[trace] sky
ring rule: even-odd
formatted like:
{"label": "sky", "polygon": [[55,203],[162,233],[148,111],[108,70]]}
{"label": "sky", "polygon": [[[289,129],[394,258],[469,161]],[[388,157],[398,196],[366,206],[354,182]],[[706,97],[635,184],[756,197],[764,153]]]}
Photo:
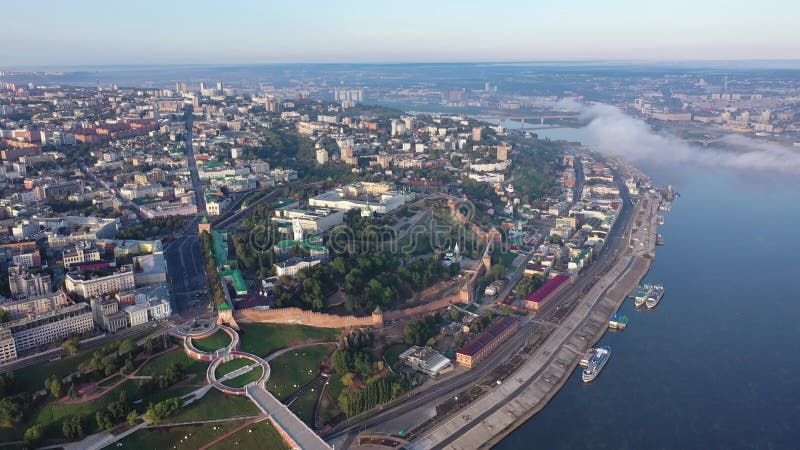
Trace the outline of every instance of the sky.
{"label": "sky", "polygon": [[654,2],[638,0],[547,1],[523,0],[450,1],[446,0],[346,0],[330,1],[148,0],[126,1],[92,0],[4,0],[0,6],[0,67],[118,64],[217,64],[315,62],[449,62],[571,60],[693,60],[800,59],[800,33],[795,26],[800,10],[799,1],[677,0]]}

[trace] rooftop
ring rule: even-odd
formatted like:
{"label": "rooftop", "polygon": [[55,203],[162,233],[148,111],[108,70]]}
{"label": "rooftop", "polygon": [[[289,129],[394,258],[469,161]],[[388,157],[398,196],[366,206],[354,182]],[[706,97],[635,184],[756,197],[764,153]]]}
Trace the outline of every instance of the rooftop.
{"label": "rooftop", "polygon": [[565,282],[569,280],[569,276],[559,274],[554,277],[546,282],[538,289],[528,296],[527,301],[537,303],[541,302],[545,299],[553,292]]}
{"label": "rooftop", "polygon": [[497,322],[484,332],[479,335],[459,350],[459,353],[468,356],[473,356],[490,343],[505,331],[516,324],[517,320],[511,317],[505,317]]}

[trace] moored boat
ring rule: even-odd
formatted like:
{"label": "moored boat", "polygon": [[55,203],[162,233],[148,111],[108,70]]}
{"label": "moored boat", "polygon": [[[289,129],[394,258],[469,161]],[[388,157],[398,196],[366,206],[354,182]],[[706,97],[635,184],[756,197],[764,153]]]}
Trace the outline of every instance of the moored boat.
{"label": "moored boat", "polygon": [[661,285],[657,285],[653,287],[651,294],[648,297],[645,303],[648,309],[652,309],[656,307],[661,300],[664,294],[664,287]]}
{"label": "moored boat", "polygon": [[645,304],[646,300],[650,296],[652,289],[652,285],[644,284],[634,295],[635,307],[640,307]]}
{"label": "moored boat", "polygon": [[596,349],[587,366],[582,373],[582,379],[584,383],[589,383],[595,379],[603,369],[610,357],[611,350],[609,346],[603,346]]}
{"label": "moored boat", "polygon": [[625,315],[620,315],[616,314],[609,320],[609,328],[613,329],[624,330],[628,324],[629,318]]}

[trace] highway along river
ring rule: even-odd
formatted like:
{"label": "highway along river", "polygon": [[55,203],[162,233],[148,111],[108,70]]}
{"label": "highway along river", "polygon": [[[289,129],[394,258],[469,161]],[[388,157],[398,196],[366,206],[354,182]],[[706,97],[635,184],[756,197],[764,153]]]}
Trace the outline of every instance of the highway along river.
{"label": "highway along river", "polygon": [[[681,196],[665,214],[666,223],[661,229],[667,245],[658,248],[656,259],[645,282],[665,284],[666,295],[654,311],[636,311],[630,299],[620,309],[631,319],[625,332],[607,332],[598,345],[611,345],[613,353],[607,367],[591,385],[583,385],[578,369],[545,409],[508,436],[496,449],[679,449],[798,448],[797,426],[800,415],[800,338],[798,334],[800,312],[800,175],[792,179],[766,173],[663,166],[654,168],[639,164],[659,184],[672,183]],[[592,139],[584,130],[567,129],[533,130],[543,137],[576,139],[590,145]]]}

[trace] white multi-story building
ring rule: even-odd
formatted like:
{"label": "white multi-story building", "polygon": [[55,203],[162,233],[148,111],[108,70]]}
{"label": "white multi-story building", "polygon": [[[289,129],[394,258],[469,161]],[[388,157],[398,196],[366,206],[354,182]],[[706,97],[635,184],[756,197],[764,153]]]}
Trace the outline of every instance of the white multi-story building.
{"label": "white multi-story building", "polygon": [[48,235],[48,246],[53,249],[59,249],[85,241],[93,242],[99,239],[104,239],[113,238],[116,233],[119,223],[119,219],[104,219],[91,216],[84,217],[80,216],[67,216],[56,218],[42,218],[38,219],[38,224],[51,230],[68,229],[82,229],[86,232],[74,233],[66,235],[61,235],[53,233]]}
{"label": "white multi-story building", "polygon": [[4,362],[16,359],[17,357],[16,345],[11,332],[10,329],[4,328],[0,328],[0,362]]}
{"label": "white multi-story building", "polygon": [[76,244],[74,248],[69,248],[63,251],[62,256],[64,267],[68,269],[70,266],[87,262],[100,260],[100,254],[98,250],[92,246],[88,245],[85,242],[84,245]]}
{"label": "white multi-story building", "polygon": [[227,197],[220,199],[220,198],[208,196],[206,199],[206,213],[210,216],[217,216],[224,212],[231,203],[231,199]]}
{"label": "white multi-story building", "polygon": [[309,267],[315,266],[321,262],[319,259],[313,259],[309,258],[303,259],[297,258],[293,258],[286,261],[275,263],[274,267],[276,271],[276,275],[279,277],[285,276],[290,277],[295,277],[299,271]]}
{"label": "white multi-story building", "polygon": [[30,267],[37,266],[41,265],[41,259],[37,249],[37,252],[26,253],[22,253],[12,256],[12,261],[14,265]]}
{"label": "white multi-story building", "polygon": [[9,320],[16,320],[31,316],[43,314],[68,305],[70,300],[62,290],[57,292],[40,295],[21,300],[11,301],[0,304],[0,309],[5,310],[9,315]]}
{"label": "white multi-story building", "polygon": [[79,274],[68,273],[65,279],[65,285],[68,292],[76,294],[84,298],[90,298],[100,296],[104,294],[110,294],[134,288],[135,284],[134,274],[131,266],[123,266],[120,270],[115,273],[105,276],[100,276],[93,278],[86,278]]}
{"label": "white multi-story building", "polygon": [[309,206],[337,209],[342,210],[359,209],[363,212],[373,212],[379,214],[384,214],[396,210],[405,204],[405,197],[402,193],[392,190],[384,190],[385,185],[377,183],[363,183],[356,185],[350,185],[320,194],[309,199]]}
{"label": "white multi-story building", "polygon": [[143,324],[148,322],[149,315],[148,306],[136,304],[124,307],[123,310],[127,316],[129,325],[132,327]]}
{"label": "white multi-story building", "polygon": [[344,214],[344,210],[335,210],[324,208],[317,208],[301,209],[293,207],[297,203],[275,210],[276,217],[272,217],[272,221],[277,224],[293,224],[295,221],[299,223],[306,235],[314,235],[330,229],[343,223]]}
{"label": "white multi-story building", "polygon": [[175,191],[171,188],[166,188],[159,183],[141,186],[137,185],[126,185],[119,190],[119,195],[126,200],[133,200],[148,197],[152,197],[170,195]]}
{"label": "white multi-story building", "polygon": [[[34,317],[17,320],[2,325],[2,330],[9,330],[13,338],[17,353],[23,352],[63,340],[74,335],[78,335],[90,332],[95,329],[91,309],[85,303],[81,303],[60,308]],[[0,342],[0,347],[4,346]]]}
{"label": "white multi-story building", "polygon": [[13,298],[17,299],[34,297],[51,292],[51,278],[49,274],[45,273],[33,274],[23,267],[13,266],[9,268],[9,278],[10,292]]}

